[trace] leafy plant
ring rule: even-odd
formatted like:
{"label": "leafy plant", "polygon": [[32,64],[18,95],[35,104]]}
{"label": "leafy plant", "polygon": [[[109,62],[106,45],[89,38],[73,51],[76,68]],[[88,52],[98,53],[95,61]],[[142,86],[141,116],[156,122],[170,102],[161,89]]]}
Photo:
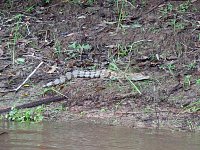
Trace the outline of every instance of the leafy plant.
{"label": "leafy plant", "polygon": [[169,71],[171,75],[174,75],[173,71],[175,70],[175,65],[173,64],[168,64],[166,67]]}
{"label": "leafy plant", "polygon": [[182,13],[186,12],[189,8],[191,4],[190,0],[186,1],[188,2],[183,3],[178,6],[177,10]]}
{"label": "leafy plant", "polygon": [[170,3],[168,3],[165,7],[161,7],[160,11],[164,17],[165,16],[167,15],[167,14],[172,12],[174,6]]}
{"label": "leafy plant", "polygon": [[73,50],[68,50],[68,51],[72,58],[76,57],[78,54],[81,58],[81,56],[85,50],[86,51],[92,50],[91,49],[92,47],[88,44],[82,44],[82,45],[76,42],[73,42],[73,43],[68,46],[68,47],[72,49]]}
{"label": "leafy plant", "polygon": [[43,118],[42,114],[44,110],[42,106],[40,106],[34,109],[24,109],[24,110],[13,108],[12,109],[6,116],[6,118],[12,121],[21,122],[39,122],[43,120]]}
{"label": "leafy plant", "polygon": [[171,19],[170,24],[172,26],[174,31],[184,29],[185,27],[185,23],[177,21],[177,19],[173,18],[175,19]]}
{"label": "leafy plant", "polygon": [[195,62],[191,62],[191,63],[187,65],[188,70],[192,70],[196,68],[197,63]]}
{"label": "leafy plant", "polygon": [[72,48],[78,50],[79,52],[85,50],[83,49],[87,50],[91,49],[91,46],[88,44],[81,44],[83,45],[76,43],[78,42],[74,42],[67,47]]}
{"label": "leafy plant", "polygon": [[5,4],[7,8],[13,8],[14,2],[13,0],[6,0],[5,3]]}
{"label": "leafy plant", "polygon": [[200,79],[197,79],[196,82],[196,84],[200,86]]}

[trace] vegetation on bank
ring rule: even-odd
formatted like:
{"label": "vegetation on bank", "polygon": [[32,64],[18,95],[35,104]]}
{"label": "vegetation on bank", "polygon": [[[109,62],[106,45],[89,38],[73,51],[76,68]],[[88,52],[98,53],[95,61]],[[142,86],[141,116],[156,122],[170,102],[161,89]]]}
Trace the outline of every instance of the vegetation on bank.
{"label": "vegetation on bank", "polygon": [[28,109],[29,108],[25,109],[19,109],[21,110],[14,108],[12,108],[12,109],[8,114],[4,115],[1,116],[1,119],[6,119],[10,121],[23,122],[41,122],[43,119],[43,114],[44,110],[43,106],[39,106],[39,107]]}
{"label": "vegetation on bank", "polygon": [[[197,8],[193,7],[193,3],[195,0],[184,1],[176,5],[168,2],[165,5],[161,4],[157,5],[144,13],[143,16],[147,15],[156,8],[162,22],[156,26],[152,26],[148,28],[141,23],[143,22],[136,20],[142,16],[140,13],[136,16],[130,16],[131,12],[126,8],[128,7],[140,9],[147,5],[147,0],[141,0],[139,4],[134,0],[130,1],[124,0],[112,0],[108,2],[114,4],[115,20],[109,21],[105,21],[104,24],[112,25],[116,28],[113,32],[121,31],[124,36],[126,36],[128,28],[135,29],[139,29],[144,33],[148,32],[153,33],[158,33],[161,31],[161,27],[170,29],[175,35],[177,35],[185,30],[192,28],[194,32],[199,28],[200,24],[197,20],[197,22],[188,20],[183,17],[184,14],[197,12]],[[51,6],[51,2],[55,5],[52,0],[47,0],[35,1],[27,0],[31,5],[26,7],[20,11],[24,13],[18,13],[8,21],[12,24],[9,28],[11,28],[11,32],[5,47],[9,51],[13,66],[17,65],[26,66],[26,59],[22,55],[18,55],[19,42],[32,45],[33,49],[37,45],[25,39],[31,34],[29,26],[29,20],[24,21],[26,18],[26,13],[30,14],[36,11],[39,14],[43,12],[41,10]],[[148,49],[160,49],[160,43],[155,43],[151,40],[139,40],[133,42],[124,44],[120,43],[116,45],[109,45],[108,50],[108,58],[109,62],[108,69],[117,72],[140,71],[143,70],[139,67],[131,68],[131,56],[136,56],[141,54],[141,49],[148,51]],[[95,47],[86,41],[82,42],[78,41],[72,41],[65,47],[63,47],[62,42],[54,35],[53,42],[48,40],[45,34],[45,41],[47,45],[53,44],[53,56],[58,59],[63,56],[68,56],[62,61],[67,62],[78,59],[82,60],[83,54],[90,54]],[[157,52],[148,54],[148,57],[144,55],[145,56],[138,61],[144,61],[149,60],[154,63],[151,65],[157,65],[159,70],[167,73],[174,80],[178,78],[178,74],[181,69],[190,72],[198,69],[198,61],[192,60],[183,64],[175,64],[173,60],[169,63],[158,63],[161,59],[166,60],[175,58],[167,58],[167,52],[161,52],[159,55]],[[13,108],[11,112],[6,115],[6,118],[13,121],[24,122],[33,122],[31,121],[40,122],[43,118],[42,114],[45,108],[41,107],[34,109],[17,110]],[[181,74],[183,84],[182,89],[186,91],[193,86],[200,87],[200,79],[189,73]],[[136,83],[131,81],[127,75],[126,77],[126,81],[132,88],[132,92],[135,93],[143,94],[143,90],[147,85],[151,85],[151,83],[160,84],[159,78],[152,81],[146,81],[142,83]],[[184,48],[189,49],[191,48],[185,44],[178,41],[175,41],[173,52],[177,60],[181,58],[187,52],[183,50]],[[196,101],[182,105],[183,112],[196,113],[200,111],[200,101],[197,96]],[[71,3],[71,5],[79,5],[84,8],[95,5],[98,1],[92,0],[62,0],[61,3]],[[16,2],[15,0],[5,0],[5,6],[8,10],[14,7]],[[194,38],[197,42],[200,42],[200,33],[195,33]],[[42,89],[42,92],[38,95],[45,95],[49,89]],[[99,66],[94,65],[87,68],[91,69],[95,69]],[[30,83],[23,85],[26,87],[35,86]],[[45,7],[40,10],[36,10],[38,6]],[[55,70],[56,66],[54,66],[51,71]],[[119,85],[120,90],[124,88]],[[2,43],[2,39],[0,39],[0,44]],[[84,15],[79,18],[84,18]],[[62,92],[57,91],[57,94]],[[112,84],[111,80],[109,84]]]}

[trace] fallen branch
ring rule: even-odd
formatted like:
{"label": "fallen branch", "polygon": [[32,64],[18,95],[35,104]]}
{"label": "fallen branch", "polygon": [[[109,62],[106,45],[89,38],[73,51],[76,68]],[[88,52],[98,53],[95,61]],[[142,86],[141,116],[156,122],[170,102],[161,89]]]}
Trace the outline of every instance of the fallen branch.
{"label": "fallen branch", "polygon": [[7,134],[9,133],[5,131],[0,131],[0,135]]}
{"label": "fallen branch", "polygon": [[[55,97],[48,98],[37,100],[39,101],[36,101],[24,104],[17,106],[14,108],[19,109],[30,108],[38,106],[45,104],[49,104],[53,102],[57,102],[62,101],[66,99],[66,97],[62,96],[57,96]],[[9,108],[0,109],[0,114],[5,113],[11,111],[12,107],[7,107]]]}

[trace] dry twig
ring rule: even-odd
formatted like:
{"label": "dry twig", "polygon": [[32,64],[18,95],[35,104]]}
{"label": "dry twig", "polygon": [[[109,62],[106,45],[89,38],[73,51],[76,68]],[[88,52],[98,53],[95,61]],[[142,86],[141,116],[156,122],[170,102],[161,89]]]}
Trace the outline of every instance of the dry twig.
{"label": "dry twig", "polygon": [[23,83],[18,86],[18,87],[13,90],[14,91],[18,91],[29,79],[36,71],[43,63],[42,61],[34,70],[23,82]]}

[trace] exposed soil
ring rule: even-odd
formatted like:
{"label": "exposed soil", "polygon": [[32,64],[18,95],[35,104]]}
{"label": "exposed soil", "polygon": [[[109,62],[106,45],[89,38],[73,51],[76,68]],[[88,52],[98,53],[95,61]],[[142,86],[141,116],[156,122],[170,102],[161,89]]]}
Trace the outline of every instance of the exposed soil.
{"label": "exposed soil", "polygon": [[[95,120],[95,122],[134,127],[149,127],[193,130],[200,130],[200,100],[199,61],[200,51],[200,1],[194,0],[189,3],[185,1],[171,1],[163,2],[158,0],[138,1],[134,4],[127,1],[120,1],[118,4],[112,1],[97,1],[93,4],[89,4],[85,2],[77,4],[56,0],[49,3],[18,1],[13,0],[13,4],[0,1],[0,88],[1,92],[0,105],[1,109],[22,104],[40,99],[46,97],[52,97],[63,94],[67,97],[62,103],[53,103],[47,106],[45,113],[46,119],[60,121],[72,119],[80,119]],[[150,76],[151,80],[140,81],[134,82],[141,94],[137,91],[129,81],[94,79],[74,79],[64,85],[57,86],[52,88],[41,88],[44,84],[62,75],[67,71],[79,68],[90,70],[95,69],[113,69],[114,63],[122,72],[136,72],[143,73]],[[18,87],[41,62],[44,62],[21,88],[16,92],[7,92]],[[91,48],[73,49],[68,46],[75,42],[81,46],[89,44]],[[64,112],[63,107],[67,109]]]}

